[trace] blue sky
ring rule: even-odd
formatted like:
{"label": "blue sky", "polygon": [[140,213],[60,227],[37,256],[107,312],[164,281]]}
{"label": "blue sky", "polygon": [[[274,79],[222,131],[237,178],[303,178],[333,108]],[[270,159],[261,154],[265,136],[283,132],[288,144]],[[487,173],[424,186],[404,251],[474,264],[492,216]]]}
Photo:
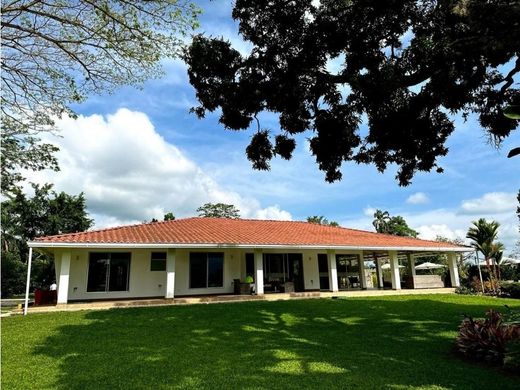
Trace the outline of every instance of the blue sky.
{"label": "blue sky", "polygon": [[[253,171],[244,151],[254,131],[230,132],[218,124],[218,114],[210,114],[200,121],[188,109],[196,104],[195,94],[187,79],[186,68],[180,60],[166,60],[164,77],[146,82],[141,89],[125,86],[112,95],[92,96],[84,103],[73,108],[81,115],[78,121],[67,119],[60,122],[63,137],[50,140],[60,146],[59,158],[62,170],[58,173],[45,172],[34,175],[32,181],[54,181],[57,189],[75,193],[85,191],[89,210],[99,227],[160,218],[165,211],[172,211],[179,217],[194,215],[196,207],[208,201],[221,201],[237,204],[245,217],[301,220],[310,215],[322,215],[343,225],[371,230],[372,215],[375,208],[388,210],[391,215],[400,214],[425,238],[434,238],[437,233],[452,237],[464,236],[471,220],[482,217],[502,222],[501,239],[511,250],[518,237],[518,221],[515,214],[517,192],[520,186],[520,158],[507,159],[506,154],[511,147],[520,145],[520,133],[516,130],[499,151],[488,144],[486,136],[473,117],[466,122],[456,117],[456,131],[448,140],[449,155],[439,161],[445,173],[418,173],[409,187],[399,187],[394,178],[395,167],[380,175],[373,166],[344,164],[342,182],[327,184],[309,152],[305,139],[301,138],[292,161],[274,160],[270,172]],[[229,39],[239,50],[246,52],[250,46],[239,38],[236,26],[231,18],[230,1],[201,2],[203,8],[200,31]],[[279,123],[275,114],[262,115],[262,126],[276,131]]]}

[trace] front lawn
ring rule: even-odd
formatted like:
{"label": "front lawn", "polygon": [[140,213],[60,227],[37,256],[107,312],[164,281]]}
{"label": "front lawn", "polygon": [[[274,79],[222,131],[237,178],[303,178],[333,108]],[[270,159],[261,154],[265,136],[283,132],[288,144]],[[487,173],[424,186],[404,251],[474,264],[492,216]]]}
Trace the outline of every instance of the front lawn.
{"label": "front lawn", "polygon": [[450,352],[463,313],[481,317],[488,307],[501,308],[506,304],[520,308],[520,301],[456,295],[423,295],[383,297],[308,300],[158,307],[55,313],[10,317],[2,320],[2,389],[142,389],[146,388],[213,389],[300,389],[312,388],[373,389],[519,389],[520,380],[495,369],[462,361]]}

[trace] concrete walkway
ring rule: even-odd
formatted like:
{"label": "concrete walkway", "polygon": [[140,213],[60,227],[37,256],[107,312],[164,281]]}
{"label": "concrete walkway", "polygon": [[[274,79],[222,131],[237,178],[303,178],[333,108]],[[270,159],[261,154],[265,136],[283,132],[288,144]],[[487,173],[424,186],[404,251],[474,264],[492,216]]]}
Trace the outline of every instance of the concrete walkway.
{"label": "concrete walkway", "polygon": [[[145,299],[80,302],[48,306],[35,306],[29,307],[28,313],[37,313],[67,311],[90,310],[102,310],[118,308],[158,306],[193,304],[225,303],[255,301],[274,301],[281,300],[302,299],[362,297],[390,296],[395,295],[410,295],[441,294],[454,293],[454,288],[438,288],[434,289],[404,290],[380,290],[374,289],[350,291],[328,292],[275,293],[270,293],[263,295],[220,295],[189,297],[182,297],[171,299]],[[21,314],[21,310],[15,311]]]}

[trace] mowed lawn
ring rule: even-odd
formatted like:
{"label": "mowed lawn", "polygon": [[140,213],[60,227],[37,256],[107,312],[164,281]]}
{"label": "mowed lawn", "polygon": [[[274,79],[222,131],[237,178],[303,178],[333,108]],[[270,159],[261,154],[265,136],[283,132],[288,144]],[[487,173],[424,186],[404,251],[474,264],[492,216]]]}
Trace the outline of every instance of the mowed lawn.
{"label": "mowed lawn", "polygon": [[408,296],[307,300],[139,308],[42,314],[11,317],[2,320],[2,389],[143,389],[147,388],[212,389],[409,389],[520,389],[520,377],[505,374],[496,369],[462,361],[452,354],[453,341],[463,313],[481,317],[487,308],[502,308],[506,304],[520,308],[520,301],[455,295]]}

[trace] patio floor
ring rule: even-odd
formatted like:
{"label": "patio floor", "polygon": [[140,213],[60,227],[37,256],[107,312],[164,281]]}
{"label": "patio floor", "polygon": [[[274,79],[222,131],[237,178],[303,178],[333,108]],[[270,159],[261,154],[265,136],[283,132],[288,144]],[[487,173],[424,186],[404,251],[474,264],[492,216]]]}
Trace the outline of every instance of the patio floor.
{"label": "patio floor", "polygon": [[[114,300],[109,300],[90,302],[71,302],[67,304],[40,306],[29,306],[28,313],[35,313],[65,311],[90,310],[99,310],[116,308],[135,307],[158,306],[192,304],[229,303],[234,302],[257,301],[269,301],[299,299],[325,298],[344,297],[357,297],[378,296],[401,295],[436,294],[454,293],[455,288],[437,288],[433,289],[418,289],[388,290],[373,289],[332,292],[322,292],[316,291],[310,292],[288,293],[269,293],[262,295],[221,295],[180,297],[172,299],[164,299],[160,298],[148,299]],[[22,309],[18,309],[11,314],[22,313]]]}

